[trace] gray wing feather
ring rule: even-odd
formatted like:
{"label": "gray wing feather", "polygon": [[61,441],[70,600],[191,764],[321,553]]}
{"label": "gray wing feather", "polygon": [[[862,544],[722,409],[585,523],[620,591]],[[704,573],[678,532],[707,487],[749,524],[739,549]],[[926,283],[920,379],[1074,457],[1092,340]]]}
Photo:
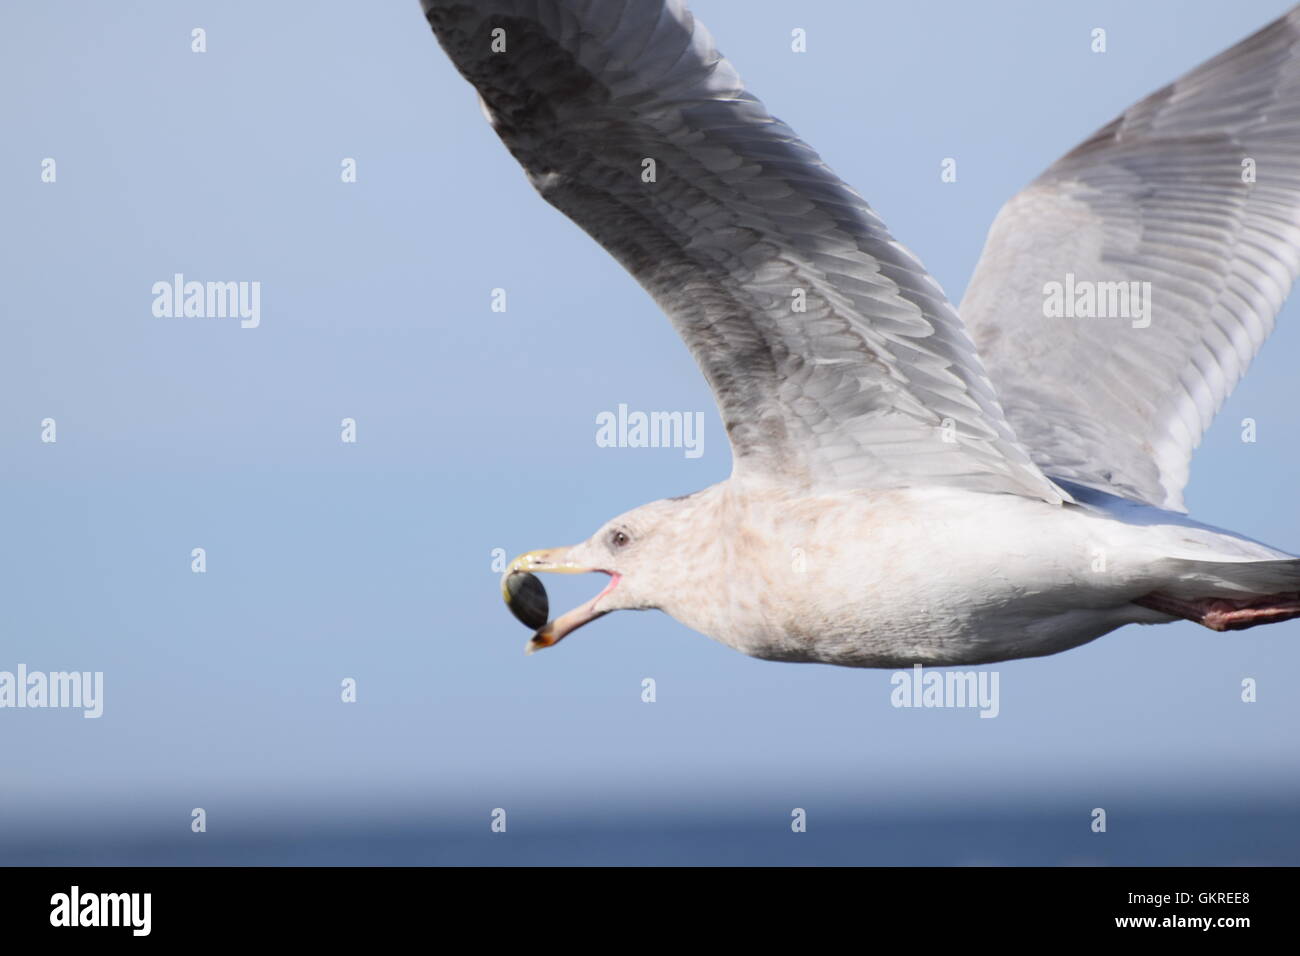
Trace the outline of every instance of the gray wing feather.
{"label": "gray wing feather", "polygon": [[[942,484],[1061,500],[1064,494],[1044,477],[1015,439],[954,308],[917,260],[894,240],[868,205],[745,89],[704,28],[677,2],[633,0],[424,0],[428,21],[454,64],[477,89],[494,128],[540,193],[612,253],[659,302],[692,352],[712,388],[731,441],[737,478],[819,489]],[[642,179],[646,159],[655,160],[654,181]]]}
{"label": "gray wing feather", "polygon": [[[1192,451],[1266,337],[1300,267],[1300,13],[1300,7],[1136,105],[1049,168],[1005,206],[995,221],[960,309],[1017,434],[1046,474],[1169,509],[1181,510]],[[1064,283],[1069,273],[1079,282],[1150,282],[1150,326],[1122,318],[1046,318],[1043,310],[1047,283]]]}

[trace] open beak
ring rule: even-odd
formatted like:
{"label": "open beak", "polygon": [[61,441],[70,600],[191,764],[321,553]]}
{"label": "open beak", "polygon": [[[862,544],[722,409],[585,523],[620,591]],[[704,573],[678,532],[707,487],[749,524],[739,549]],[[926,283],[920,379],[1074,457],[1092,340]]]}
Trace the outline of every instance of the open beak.
{"label": "open beak", "polygon": [[529,654],[557,643],[573,631],[602,616],[608,612],[594,610],[599,601],[617,586],[620,576],[602,569],[574,563],[569,557],[571,549],[559,548],[528,552],[514,559],[507,568],[503,580],[503,596],[514,611],[518,593],[510,587],[511,574],[544,572],[572,574],[598,572],[610,574],[610,582],[599,594],[583,604],[540,626],[530,639],[524,650]]}

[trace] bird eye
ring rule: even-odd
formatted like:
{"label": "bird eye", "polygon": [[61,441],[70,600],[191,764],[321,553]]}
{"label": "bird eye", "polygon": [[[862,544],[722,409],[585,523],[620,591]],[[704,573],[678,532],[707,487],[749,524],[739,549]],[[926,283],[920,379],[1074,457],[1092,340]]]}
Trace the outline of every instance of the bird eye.
{"label": "bird eye", "polygon": [[616,530],[610,533],[609,541],[612,546],[616,548],[621,548],[625,546],[629,543],[630,539],[627,533],[621,530]]}

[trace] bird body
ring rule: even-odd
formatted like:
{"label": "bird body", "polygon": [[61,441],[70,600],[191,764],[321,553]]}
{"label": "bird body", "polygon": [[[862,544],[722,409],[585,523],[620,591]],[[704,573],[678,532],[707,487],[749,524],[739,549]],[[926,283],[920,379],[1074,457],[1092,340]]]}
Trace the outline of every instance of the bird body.
{"label": "bird body", "polygon": [[[864,667],[975,664],[1058,653],[1130,623],[1161,623],[1175,616],[1133,603],[1153,593],[1189,600],[1216,598],[1229,601],[1300,588],[1300,559],[1160,509],[1049,504],[1029,498],[934,487],[792,496],[780,487],[750,488],[726,480],[691,496],[652,503],[613,520],[607,528],[627,528],[637,549],[635,583],[621,596],[622,584],[606,597],[602,609],[654,607],[723,644],[760,659]],[[620,557],[601,548],[605,530],[573,555],[584,566],[622,574]]]}
{"label": "bird body", "polygon": [[611,610],[655,608],[753,657],[868,667],[981,663],[1060,652],[1127,624],[1189,619],[1221,631],[1300,617],[1300,558],[1187,518],[1182,500],[1193,449],[1262,343],[1300,270],[1300,7],[1133,106],[1060,159],[1002,208],[959,310],[862,198],[752,95],[681,0],[423,0],[428,21],[453,63],[478,91],[483,113],[541,195],[601,243],[651,293],[687,344],[712,389],[732,447],[733,476],[694,495],[651,503],[612,520],[581,545],[522,554],[507,569],[506,601],[529,626],[547,602],[541,585],[509,586],[512,574],[604,571],[611,581],[591,600],[537,628],[528,649],[546,647]]}

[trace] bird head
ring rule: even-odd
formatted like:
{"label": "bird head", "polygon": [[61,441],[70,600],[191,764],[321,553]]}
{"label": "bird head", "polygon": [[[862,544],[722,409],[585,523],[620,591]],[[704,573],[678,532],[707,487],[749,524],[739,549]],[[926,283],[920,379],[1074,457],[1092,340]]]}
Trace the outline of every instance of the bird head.
{"label": "bird head", "polygon": [[[686,499],[665,499],[634,509],[607,522],[587,540],[573,546],[530,551],[514,559],[507,568],[502,583],[504,599],[519,619],[536,630],[525,649],[529,653],[553,645],[575,630],[612,611],[626,609],[652,609],[660,606],[655,596],[667,585],[683,558],[677,551],[683,538],[673,532],[687,517]],[[598,572],[608,575],[609,581],[601,591],[585,603],[549,621],[546,595],[539,582],[520,577],[543,572],[574,574]]]}

